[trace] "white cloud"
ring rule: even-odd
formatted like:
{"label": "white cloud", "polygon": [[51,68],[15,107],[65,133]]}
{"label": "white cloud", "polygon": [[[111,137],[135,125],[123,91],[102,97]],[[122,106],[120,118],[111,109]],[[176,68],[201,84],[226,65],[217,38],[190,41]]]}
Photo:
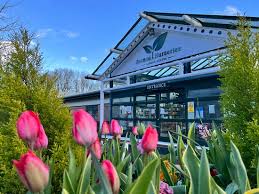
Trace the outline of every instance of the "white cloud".
{"label": "white cloud", "polygon": [[67,32],[66,35],[68,38],[75,38],[79,36],[79,33],[75,32]]}
{"label": "white cloud", "polygon": [[81,64],[82,63],[86,63],[88,60],[88,58],[84,56],[80,57]]}
{"label": "white cloud", "polygon": [[45,38],[47,36],[51,33],[53,35],[57,36],[61,36],[65,37],[63,36],[70,38],[75,38],[79,36],[80,34],[80,33],[72,31],[66,30],[58,30],[51,28],[42,28],[44,29],[39,29],[37,33],[36,32],[36,37],[39,38]]}
{"label": "white cloud", "polygon": [[213,12],[216,14],[227,15],[237,16],[238,15],[243,15],[240,13],[242,13],[237,7],[230,5],[228,5],[228,7],[227,5],[223,11],[217,11]]}
{"label": "white cloud", "polygon": [[51,28],[47,28],[43,29],[38,30],[37,34],[36,32],[36,37],[39,38],[43,38],[47,36],[50,32],[53,32],[53,29]]}
{"label": "white cloud", "polygon": [[69,56],[69,58],[70,62],[75,63],[87,63],[88,59],[86,56],[76,57],[78,56]]}
{"label": "white cloud", "polygon": [[229,6],[231,5],[227,6],[226,7],[224,11],[225,14],[228,15],[240,15],[241,13],[241,11],[237,8],[233,6]]}
{"label": "white cloud", "polygon": [[71,38],[75,38],[79,36],[80,34],[77,32],[67,30],[63,30],[61,31],[66,37]]}
{"label": "white cloud", "polygon": [[78,58],[74,56],[70,56],[69,59],[71,61],[74,63],[74,62],[78,61]]}

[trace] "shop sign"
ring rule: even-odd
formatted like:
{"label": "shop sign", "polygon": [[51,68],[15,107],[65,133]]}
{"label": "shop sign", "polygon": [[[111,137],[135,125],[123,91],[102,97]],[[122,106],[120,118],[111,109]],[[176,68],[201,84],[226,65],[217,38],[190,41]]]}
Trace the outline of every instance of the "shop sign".
{"label": "shop sign", "polygon": [[200,34],[187,33],[172,31],[168,31],[157,29],[154,34],[146,37],[121,61],[111,74],[111,76],[116,76],[145,69],[152,67],[180,59],[220,48],[224,46],[224,37],[214,37],[210,36],[209,39],[207,36]]}
{"label": "shop sign", "polygon": [[160,51],[162,48],[165,42],[168,32],[165,32],[160,35],[154,40],[153,44],[149,45],[149,44],[143,46],[144,51],[145,49],[146,56],[142,58],[137,58],[136,60],[136,64],[140,64],[144,63],[147,64],[151,64],[159,62],[161,63],[169,57],[173,55],[173,54],[181,51],[182,49],[182,47],[177,47]]}
{"label": "shop sign", "polygon": [[163,88],[166,88],[167,87],[166,83],[159,83],[155,84],[147,85],[146,88],[148,90],[155,90]]}
{"label": "shop sign", "polygon": [[192,101],[193,102],[188,102],[188,119],[194,119],[194,102]]}

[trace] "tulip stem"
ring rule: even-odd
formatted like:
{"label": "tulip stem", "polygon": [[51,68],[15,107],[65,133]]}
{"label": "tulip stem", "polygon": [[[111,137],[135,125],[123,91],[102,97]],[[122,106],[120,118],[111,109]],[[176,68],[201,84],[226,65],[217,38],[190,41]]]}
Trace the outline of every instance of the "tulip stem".
{"label": "tulip stem", "polygon": [[107,159],[106,156],[106,145],[107,147],[106,143],[107,145],[106,140],[106,134],[103,136],[105,136],[104,141],[104,149],[103,154],[104,152],[104,158]]}
{"label": "tulip stem", "polygon": [[149,154],[145,153],[144,154],[143,158],[144,156],[143,160],[144,162],[144,166],[146,166],[148,162],[147,160],[148,158],[147,159],[148,155]]}

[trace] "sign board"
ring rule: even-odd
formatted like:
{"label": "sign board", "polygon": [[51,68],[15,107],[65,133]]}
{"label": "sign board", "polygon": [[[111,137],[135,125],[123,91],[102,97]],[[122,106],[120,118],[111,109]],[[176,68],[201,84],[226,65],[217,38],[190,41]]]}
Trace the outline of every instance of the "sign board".
{"label": "sign board", "polygon": [[155,31],[155,35],[149,35],[130,53],[112,73],[112,76],[115,76],[136,71],[168,62],[187,57],[193,55],[209,51],[223,47],[225,38],[224,37],[220,37],[204,35],[200,34],[171,31],[156,29]]}
{"label": "sign board", "polygon": [[193,102],[188,102],[188,119],[194,119],[194,102],[192,101]]}
{"label": "sign board", "polygon": [[148,90],[158,90],[164,88],[168,87],[167,86],[166,83],[159,83],[155,84],[147,85],[146,88]]}

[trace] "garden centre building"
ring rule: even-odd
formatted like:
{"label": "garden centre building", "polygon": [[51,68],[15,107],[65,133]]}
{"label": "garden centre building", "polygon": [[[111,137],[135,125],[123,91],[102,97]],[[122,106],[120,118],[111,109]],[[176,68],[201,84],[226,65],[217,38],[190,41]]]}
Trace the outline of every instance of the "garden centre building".
{"label": "garden centre building", "polygon": [[[218,79],[219,61],[226,57],[226,49],[224,42],[227,38],[228,33],[236,34],[238,17],[234,16],[205,15],[191,14],[183,14],[148,12],[142,12],[140,17],[124,36],[101,63],[92,74],[85,77],[91,79],[99,80],[101,84],[101,89],[97,92],[88,93],[65,97],[65,102],[73,108],[80,107],[86,108],[99,121],[115,119],[119,120],[125,131],[129,130],[139,122],[153,124],[159,132],[160,137],[160,141],[168,141],[168,131],[175,131],[178,125],[185,133],[192,122],[208,124],[214,123],[220,124],[222,120],[222,116],[219,103],[219,97],[221,92],[219,88],[220,84]],[[259,17],[247,17],[253,30],[258,30],[259,26]]]}

